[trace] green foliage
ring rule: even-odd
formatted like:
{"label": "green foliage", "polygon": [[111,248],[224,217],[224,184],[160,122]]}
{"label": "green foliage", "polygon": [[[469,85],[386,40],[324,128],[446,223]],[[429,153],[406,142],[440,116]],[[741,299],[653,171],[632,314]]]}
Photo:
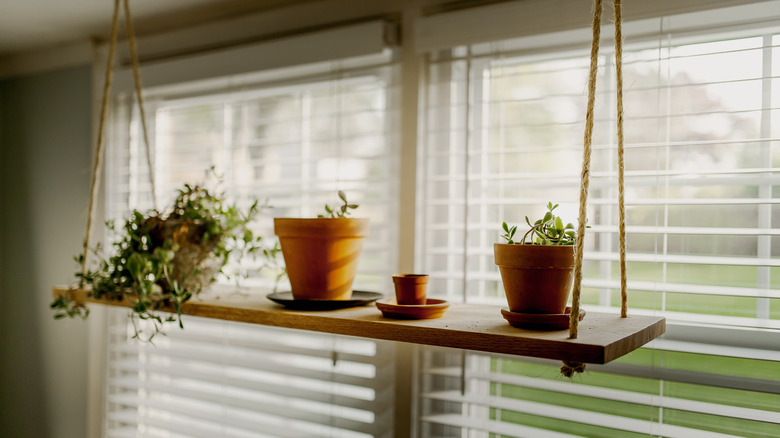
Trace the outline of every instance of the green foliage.
{"label": "green foliage", "polygon": [[[99,248],[94,251],[99,261],[96,268],[75,274],[78,280],[91,289],[91,296],[98,299],[119,300],[126,299],[132,304],[131,319],[136,330],[134,337],[148,341],[161,332],[165,322],[178,322],[182,328],[181,315],[182,305],[200,292],[231,259],[237,260],[246,257],[262,257],[264,267],[274,262],[280,251],[278,244],[271,248],[264,246],[261,236],[255,236],[249,225],[259,213],[261,208],[256,201],[244,215],[236,206],[227,204],[222,195],[215,195],[203,187],[186,185],[178,193],[170,213],[166,217],[155,211],[145,215],[135,209],[118,232],[110,221],[106,226],[118,237],[113,246],[113,255],[104,259]],[[55,318],[79,316],[86,319],[88,310],[66,298],[58,298],[50,306],[57,310]],[[150,335],[143,334],[137,323],[138,319],[153,322]],[[157,310],[168,304],[177,314],[163,317]],[[82,255],[74,259],[81,265]]]}
{"label": "green foliage", "polygon": [[84,305],[68,298],[64,296],[57,296],[50,305],[51,309],[55,310],[54,319],[73,318],[78,317],[85,320],[89,314],[89,309]]}
{"label": "green foliage", "polygon": [[573,245],[576,241],[576,234],[573,224],[570,223],[564,224],[561,218],[555,215],[554,210],[558,205],[550,202],[546,205],[548,210],[543,217],[532,223],[526,215],[525,219],[530,228],[523,236],[521,240],[517,242],[513,241],[517,226],[509,227],[505,221],[502,226],[504,233],[502,236],[510,245],[515,243],[522,244],[551,245]]}
{"label": "green foliage", "polygon": [[505,234],[500,237],[502,237],[506,240],[508,244],[513,244],[515,243],[513,239],[515,234],[517,230],[517,226],[512,226],[511,229],[505,221],[502,224],[502,229],[504,230]]}
{"label": "green foliage", "polygon": [[350,204],[347,199],[346,194],[342,191],[338,191],[338,195],[343,203],[341,206],[333,208],[326,204],[325,207],[326,214],[319,214],[318,217],[323,218],[343,218],[349,216],[351,210],[357,209],[360,206],[357,204]]}

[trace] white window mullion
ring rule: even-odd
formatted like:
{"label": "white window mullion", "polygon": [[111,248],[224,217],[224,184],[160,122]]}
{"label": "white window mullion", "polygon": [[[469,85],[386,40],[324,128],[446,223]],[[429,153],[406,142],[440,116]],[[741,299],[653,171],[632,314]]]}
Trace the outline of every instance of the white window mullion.
{"label": "white window mullion", "polygon": [[[311,178],[313,165],[312,160],[313,151],[311,137],[312,136],[311,129],[312,98],[311,93],[307,91],[303,91],[297,96],[300,101],[301,112],[300,119],[301,146],[300,151],[301,168],[300,191],[302,195],[302,205],[311,205],[313,197],[311,192],[313,184]],[[313,212],[301,211],[301,215],[311,214]],[[329,93],[328,97],[333,98]]]}
{"label": "white window mullion", "polygon": [[[760,130],[760,137],[766,139],[771,137],[772,74],[773,35],[764,35],[763,39],[762,92],[762,108]],[[760,204],[758,214],[758,229],[768,229],[772,227],[772,204]],[[758,266],[757,289],[767,291],[771,288],[771,268],[764,266]],[[772,237],[768,235],[759,235],[757,252],[758,258],[771,258],[771,243]],[[756,302],[756,317],[762,319],[768,319],[770,315],[770,302],[768,298],[758,298]],[[761,142],[761,161],[771,166],[772,160],[771,142]],[[761,199],[772,199],[772,184],[759,184],[758,194]],[[765,179],[769,180],[772,172],[768,172]]]}
{"label": "white window mullion", "polygon": [[462,213],[462,221],[463,227],[461,237],[462,258],[460,268],[462,272],[462,293],[461,302],[468,302],[469,288],[469,239],[470,227],[469,220],[471,204],[470,199],[471,176],[470,171],[471,156],[472,150],[477,150],[480,139],[480,111],[477,107],[481,104],[480,69],[474,65],[470,57],[466,59],[465,109],[463,119],[465,133],[464,137],[462,170],[463,174]]}
{"label": "white window mullion", "polygon": [[[670,148],[671,138],[671,117],[667,116],[671,114],[672,86],[662,87],[664,81],[669,82],[671,78],[671,35],[666,34],[664,38],[663,26],[669,20],[661,19],[660,41],[658,64],[659,75],[658,80],[658,85],[661,90],[658,96],[665,95],[666,107],[664,108],[663,129],[659,133],[659,137],[663,136],[662,144],[666,145],[663,149],[663,154],[660,158],[661,162],[655,169],[669,171],[671,156]],[[661,277],[662,284],[666,284],[668,280],[668,264],[665,260],[668,253],[668,234],[663,232],[660,254],[663,258]],[[661,201],[668,200],[669,196],[670,180],[668,176],[662,178],[663,183],[659,184]],[[665,201],[661,219],[663,228],[669,227],[669,205]],[[667,296],[666,292],[662,292],[660,310],[665,311]],[[659,112],[661,107],[659,104]]]}
{"label": "white window mullion", "polygon": [[[490,171],[489,154],[485,148],[480,148],[479,157],[479,186],[484,189],[480,191],[482,196],[479,203],[479,248],[490,247],[495,240],[496,232],[491,232],[485,225],[489,223],[490,212],[486,202],[487,195],[484,190],[488,185]],[[488,136],[485,132],[485,127],[489,125],[490,111],[485,110],[484,104],[479,106],[484,109],[481,112],[480,125],[483,131],[483,135],[481,141],[483,144],[488,141]],[[480,257],[479,270],[480,274],[492,271],[493,262],[493,258],[489,256],[487,257]],[[478,297],[487,297],[492,288],[484,282],[479,282]],[[490,77],[489,72],[483,71],[481,75],[482,79],[480,85],[482,91],[490,89],[489,84]],[[503,141],[499,138],[499,145]],[[499,136],[503,131],[501,129]]]}

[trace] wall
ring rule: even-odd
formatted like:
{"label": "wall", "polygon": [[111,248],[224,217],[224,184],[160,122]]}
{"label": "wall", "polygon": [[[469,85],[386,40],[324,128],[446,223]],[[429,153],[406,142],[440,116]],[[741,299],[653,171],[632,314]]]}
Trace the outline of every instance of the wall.
{"label": "wall", "polygon": [[84,234],[90,177],[91,123],[91,67],[87,65],[0,81],[0,431],[0,435],[11,437],[85,437],[87,427],[87,324],[82,321],[54,321],[48,305],[51,300],[51,285],[69,283],[75,268],[72,256],[78,253]]}

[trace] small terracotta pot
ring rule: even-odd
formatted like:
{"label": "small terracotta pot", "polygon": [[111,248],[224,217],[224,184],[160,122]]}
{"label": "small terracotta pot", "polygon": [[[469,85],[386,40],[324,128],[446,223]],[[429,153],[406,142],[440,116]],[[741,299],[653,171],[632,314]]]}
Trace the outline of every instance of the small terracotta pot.
{"label": "small terracotta pot", "polygon": [[427,274],[399,274],[393,276],[393,281],[395,289],[396,300],[399,305],[422,305],[426,304],[426,298],[427,286],[429,278]]}
{"label": "small terracotta pot", "polygon": [[499,268],[510,311],[531,314],[560,314],[564,312],[573,281],[574,257],[574,246],[514,244],[503,244],[495,243],[494,248],[495,262]]}
{"label": "small terracotta pot", "polygon": [[275,233],[279,238],[294,299],[347,300],[351,298],[353,281],[356,273],[364,239],[368,232],[369,219],[345,218],[316,218],[310,219],[274,218]]}

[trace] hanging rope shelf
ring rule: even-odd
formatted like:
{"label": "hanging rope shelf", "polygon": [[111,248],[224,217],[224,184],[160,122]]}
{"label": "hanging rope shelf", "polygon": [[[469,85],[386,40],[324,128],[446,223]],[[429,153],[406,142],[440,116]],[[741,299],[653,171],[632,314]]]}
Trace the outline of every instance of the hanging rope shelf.
{"label": "hanging rope shelf", "polygon": [[[501,319],[500,306],[468,304],[453,304],[440,319],[398,320],[384,318],[373,305],[326,311],[301,311],[282,308],[266,299],[263,292],[251,293],[245,288],[238,294],[233,287],[217,286],[182,305],[181,314],[248,323],[420,344],[559,360],[563,360],[562,374],[570,376],[585,369],[585,363],[603,364],[629,353],[664,333],[666,320],[658,316],[627,315],[623,139],[621,0],[614,0],[617,94],[618,168],[618,196],[621,280],[621,315],[589,312],[582,321],[580,303],[591,146],[594,117],[595,91],[603,0],[594,0],[593,34],[580,191],[579,218],[575,255],[574,284],[569,331],[537,331],[514,328]],[[86,260],[103,138],[103,129],[116,39],[119,0],[115,0],[115,9],[95,162],[94,167],[82,269],[86,269]],[[54,297],[67,296],[77,302],[132,307],[132,303],[126,299],[119,301],[94,298],[81,284],[80,288],[54,287]],[[125,12],[139,106],[143,112],[140,77],[128,6],[125,0]],[[169,305],[159,310],[175,313],[173,306]],[[144,139],[148,150],[148,140],[144,121]]]}
{"label": "hanging rope shelf", "polygon": [[[579,337],[573,340],[566,331],[537,331],[520,329],[510,326],[501,317],[500,306],[469,304],[452,304],[445,314],[438,319],[404,320],[386,319],[374,305],[326,311],[288,310],[266,299],[265,291],[246,289],[239,291],[229,286],[217,286],[182,305],[182,314],[223,320],[385,340],[559,360],[570,362],[600,364],[607,363],[636,349],[662,334],[665,329],[664,319],[659,317],[634,315],[626,319],[614,314],[588,312],[579,325]],[[129,307],[129,301],[96,300],[87,297],[87,290],[74,291],[88,302],[112,306]],[[55,288],[55,294],[68,293],[68,288]],[[172,306],[162,309],[174,313]]]}

